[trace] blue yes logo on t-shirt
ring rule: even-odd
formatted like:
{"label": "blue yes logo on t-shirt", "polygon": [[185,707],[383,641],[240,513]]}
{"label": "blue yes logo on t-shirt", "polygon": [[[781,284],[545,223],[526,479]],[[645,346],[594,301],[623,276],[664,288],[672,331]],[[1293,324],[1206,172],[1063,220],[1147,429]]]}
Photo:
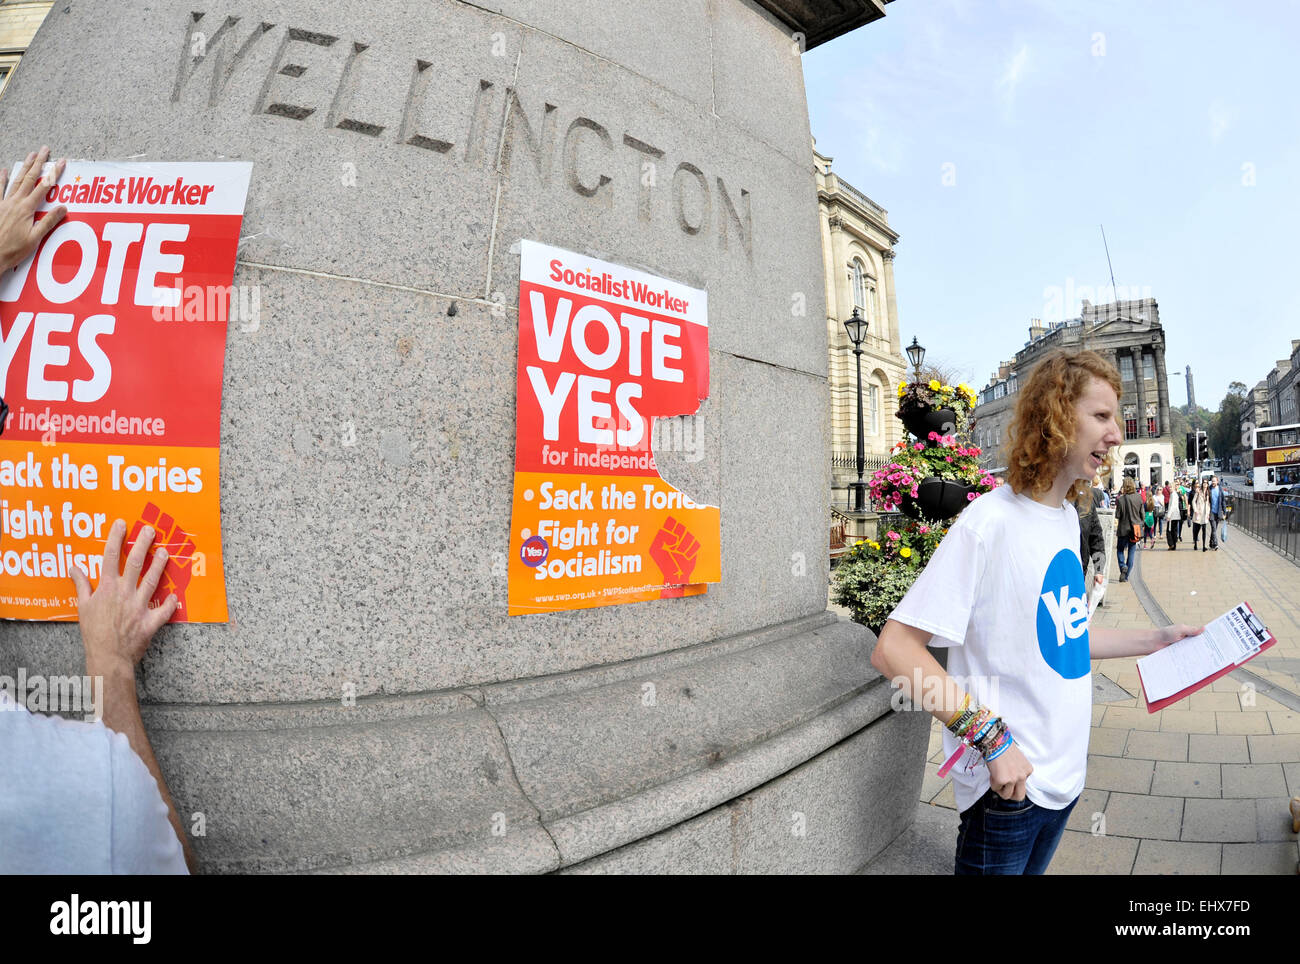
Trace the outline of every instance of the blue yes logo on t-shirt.
{"label": "blue yes logo on t-shirt", "polygon": [[1075,679],[1087,675],[1090,669],[1088,625],[1089,621],[1088,605],[1085,597],[1084,574],[1077,555],[1071,549],[1062,549],[1052,560],[1045,573],[1037,610],[1036,628],[1040,652],[1049,666],[1065,679]]}

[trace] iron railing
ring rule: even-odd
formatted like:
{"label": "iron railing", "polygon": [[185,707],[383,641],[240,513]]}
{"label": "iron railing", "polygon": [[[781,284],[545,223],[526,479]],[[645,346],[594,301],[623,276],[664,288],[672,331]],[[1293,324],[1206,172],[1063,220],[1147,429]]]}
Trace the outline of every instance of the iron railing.
{"label": "iron railing", "polygon": [[1253,493],[1234,489],[1229,491],[1229,505],[1233,510],[1229,516],[1229,524],[1248,532],[1259,540],[1267,543],[1282,554],[1295,561],[1300,561],[1300,507],[1280,504],[1275,493]]}

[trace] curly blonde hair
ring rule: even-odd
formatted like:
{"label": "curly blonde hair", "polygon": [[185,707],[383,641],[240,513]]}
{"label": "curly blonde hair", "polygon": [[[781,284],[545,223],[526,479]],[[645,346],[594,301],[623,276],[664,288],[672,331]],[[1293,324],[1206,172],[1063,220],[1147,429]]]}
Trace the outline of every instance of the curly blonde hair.
{"label": "curly blonde hair", "polygon": [[[1076,403],[1088,389],[1091,379],[1096,378],[1110,385],[1118,399],[1123,393],[1118,369],[1097,352],[1089,350],[1069,352],[1058,349],[1035,366],[1026,384],[1020,389],[1009,431],[1011,446],[1008,458],[1007,480],[1014,490],[1034,498],[1050,489],[1076,437]],[[1091,505],[1090,480],[1077,480],[1068,495],[1081,508]],[[1100,474],[1109,474],[1111,459],[1109,454]]]}

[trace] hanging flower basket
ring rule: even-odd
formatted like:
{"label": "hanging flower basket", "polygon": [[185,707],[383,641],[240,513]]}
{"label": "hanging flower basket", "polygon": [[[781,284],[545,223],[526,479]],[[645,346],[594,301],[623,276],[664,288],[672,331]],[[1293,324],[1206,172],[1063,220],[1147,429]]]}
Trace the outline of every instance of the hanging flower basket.
{"label": "hanging flower basket", "polygon": [[899,411],[898,416],[909,433],[917,439],[926,439],[932,431],[942,435],[951,435],[956,431],[957,415],[953,408],[925,408],[917,407],[907,411]]}
{"label": "hanging flower basket", "polygon": [[913,519],[935,521],[945,520],[957,516],[971,499],[973,493],[980,492],[980,487],[935,476],[931,476],[924,479],[917,485],[917,496],[903,495],[900,507],[901,511]]}
{"label": "hanging flower basket", "polygon": [[964,384],[953,386],[933,380],[905,382],[899,384],[897,416],[915,438],[925,440],[932,431],[942,435],[964,434],[967,427],[967,417],[975,404],[977,396],[973,389]]}

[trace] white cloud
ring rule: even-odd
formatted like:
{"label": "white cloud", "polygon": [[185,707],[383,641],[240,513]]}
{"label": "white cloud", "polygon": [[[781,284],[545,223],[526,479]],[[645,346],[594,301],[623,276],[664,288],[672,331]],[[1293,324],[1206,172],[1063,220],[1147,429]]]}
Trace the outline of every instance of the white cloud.
{"label": "white cloud", "polygon": [[1029,57],[1029,49],[1028,44],[1022,44],[1018,50],[1011,56],[997,85],[1002,97],[1004,116],[1009,118],[1014,101],[1016,89],[1025,75]]}
{"label": "white cloud", "polygon": [[1210,136],[1212,141],[1216,142],[1220,140],[1230,127],[1235,117],[1235,111],[1221,98],[1216,98],[1209,104]]}

